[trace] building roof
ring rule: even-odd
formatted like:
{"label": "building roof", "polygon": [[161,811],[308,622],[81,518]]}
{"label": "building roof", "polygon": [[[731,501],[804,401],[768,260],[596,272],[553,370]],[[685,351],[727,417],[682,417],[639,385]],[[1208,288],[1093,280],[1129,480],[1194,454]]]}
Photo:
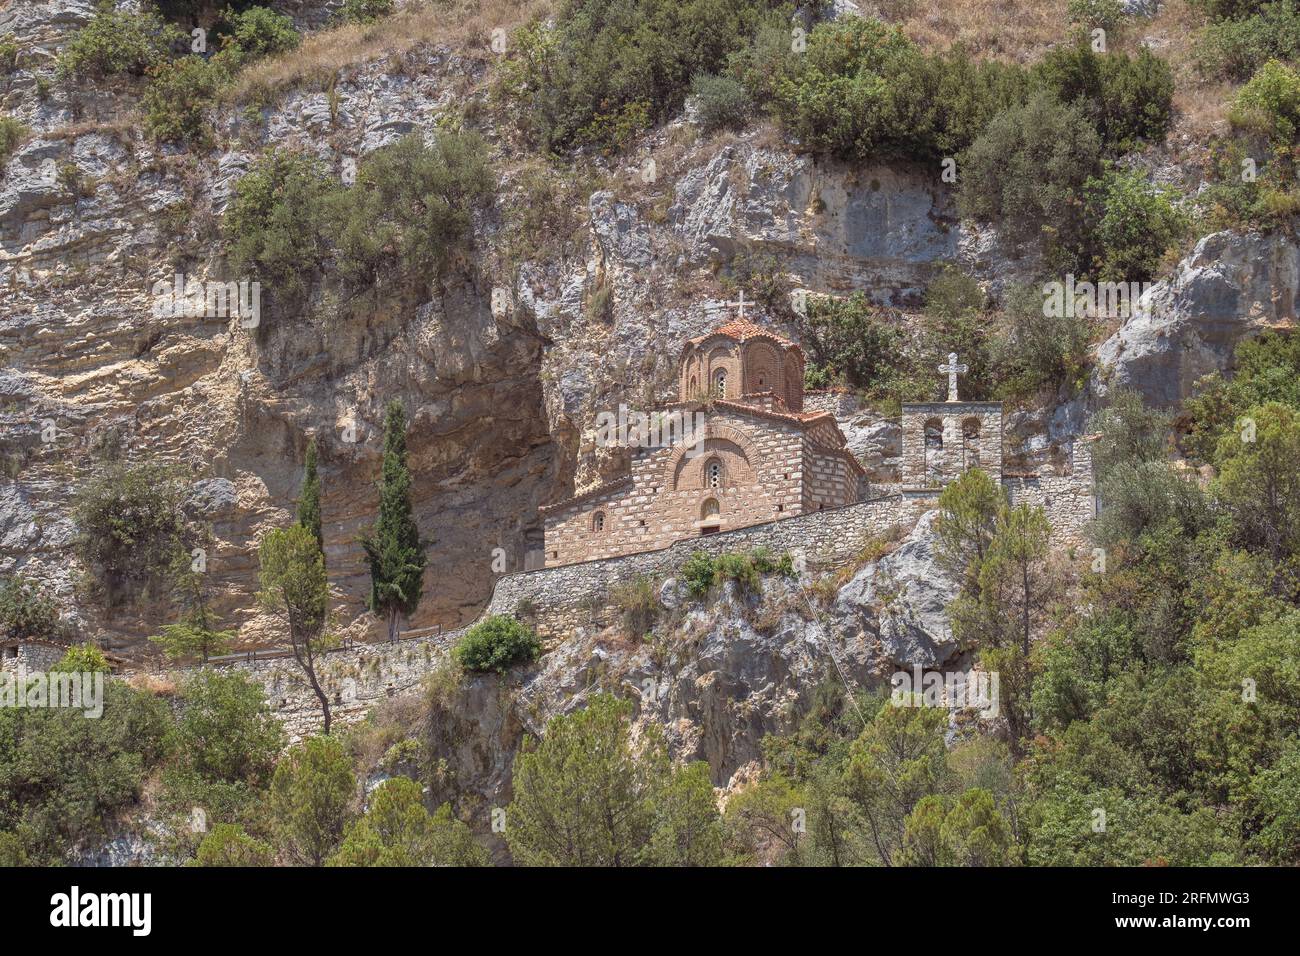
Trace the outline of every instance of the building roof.
{"label": "building roof", "polygon": [[763,338],[773,342],[783,348],[796,350],[802,354],[802,350],[796,343],[770,330],[746,320],[741,319],[728,321],[706,334],[688,340],[687,346],[696,346],[710,338],[718,336],[727,337],[742,343],[755,338]]}

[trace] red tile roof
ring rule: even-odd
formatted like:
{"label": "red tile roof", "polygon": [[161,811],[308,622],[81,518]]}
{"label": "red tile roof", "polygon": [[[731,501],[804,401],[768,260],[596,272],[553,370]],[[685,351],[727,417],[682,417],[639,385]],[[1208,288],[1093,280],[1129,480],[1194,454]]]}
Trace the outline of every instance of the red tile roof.
{"label": "red tile roof", "polygon": [[706,334],[689,340],[690,344],[697,345],[711,337],[720,335],[731,338],[742,343],[750,339],[758,337],[766,338],[775,342],[783,347],[796,349],[802,351],[797,344],[770,330],[746,320],[733,320],[727,322]]}

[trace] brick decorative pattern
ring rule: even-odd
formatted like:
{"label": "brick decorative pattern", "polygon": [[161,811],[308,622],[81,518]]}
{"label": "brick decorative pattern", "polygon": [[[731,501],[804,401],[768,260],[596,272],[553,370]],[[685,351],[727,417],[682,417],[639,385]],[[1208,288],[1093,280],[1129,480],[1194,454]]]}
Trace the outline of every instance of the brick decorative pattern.
{"label": "brick decorative pattern", "polygon": [[[658,447],[633,447],[628,475],[545,509],[544,564],[549,567],[660,549],[675,541],[700,537],[783,518],[850,505],[866,498],[869,491],[862,468],[849,452],[833,415],[825,411],[803,412],[803,358],[798,346],[748,322],[733,322],[686,344],[679,365],[679,402],[663,407],[704,415],[704,438],[691,446],[682,441]],[[713,392],[713,401],[700,403],[705,389]]]}

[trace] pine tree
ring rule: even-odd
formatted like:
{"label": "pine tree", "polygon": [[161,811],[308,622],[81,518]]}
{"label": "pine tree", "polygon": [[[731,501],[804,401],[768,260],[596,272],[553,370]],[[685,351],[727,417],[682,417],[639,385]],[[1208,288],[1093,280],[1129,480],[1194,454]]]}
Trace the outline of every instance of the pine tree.
{"label": "pine tree", "polygon": [[421,597],[423,572],[426,562],[425,548],[413,517],[410,496],[411,478],[406,464],[405,417],[401,403],[395,400],[386,406],[383,462],[380,483],[380,504],[374,532],[362,542],[369,562],[372,584],[369,605],[373,613],[387,617],[389,641],[395,640],[401,619],[414,613]]}
{"label": "pine tree", "polygon": [[322,552],[324,552],[321,524],[320,489],[320,481],[317,470],[317,449],[314,437],[309,440],[306,453],[304,477],[297,512],[297,522],[314,535]]}

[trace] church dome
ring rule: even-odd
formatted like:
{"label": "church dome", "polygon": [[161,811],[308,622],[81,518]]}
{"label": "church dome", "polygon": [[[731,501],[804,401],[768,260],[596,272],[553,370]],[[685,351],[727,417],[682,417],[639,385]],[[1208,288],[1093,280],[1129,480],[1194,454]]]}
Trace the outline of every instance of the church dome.
{"label": "church dome", "polygon": [[804,355],[798,345],[774,332],[743,319],[727,322],[705,335],[689,340],[684,347],[680,363],[679,399],[684,402],[695,401],[708,397],[737,401],[755,400],[768,395],[778,408],[793,412],[802,412]]}

